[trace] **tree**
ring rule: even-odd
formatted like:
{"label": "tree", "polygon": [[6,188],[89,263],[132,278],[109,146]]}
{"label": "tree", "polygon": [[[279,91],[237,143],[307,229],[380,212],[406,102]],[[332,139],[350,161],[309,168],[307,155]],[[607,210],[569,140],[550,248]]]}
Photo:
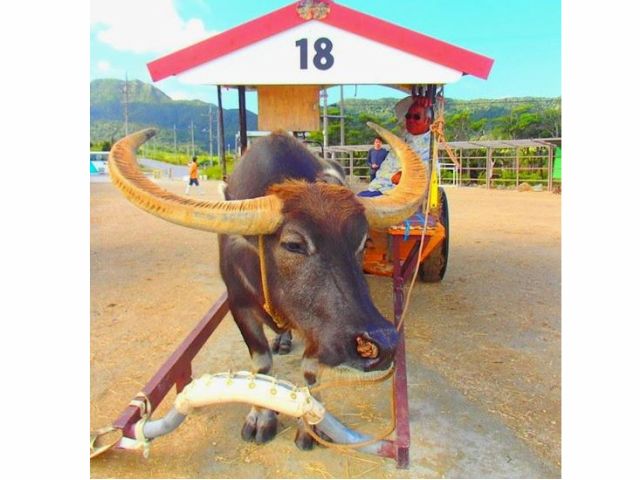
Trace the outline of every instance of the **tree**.
{"label": "tree", "polygon": [[533,106],[527,103],[526,105],[518,106],[511,110],[510,114],[498,118],[496,121],[495,133],[497,133],[499,138],[509,139],[524,138],[528,137],[525,133],[528,128],[537,122],[538,118],[537,114],[531,112]]}
{"label": "tree", "polygon": [[556,107],[552,107],[547,109],[542,113],[541,118],[541,132],[540,137],[561,137],[561,117],[560,104]]}
{"label": "tree", "polygon": [[449,141],[466,140],[471,138],[472,127],[471,126],[471,114],[470,110],[464,110],[453,114],[445,120],[445,135]]}
{"label": "tree", "polygon": [[110,141],[102,141],[104,142],[100,143],[100,151],[110,151],[112,147],[112,145]]}

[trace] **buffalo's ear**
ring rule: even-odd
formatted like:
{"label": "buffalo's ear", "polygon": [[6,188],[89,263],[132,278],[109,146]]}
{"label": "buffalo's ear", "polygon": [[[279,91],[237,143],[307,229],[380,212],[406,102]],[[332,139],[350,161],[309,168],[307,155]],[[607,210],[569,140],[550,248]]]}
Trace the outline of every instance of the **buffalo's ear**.
{"label": "buffalo's ear", "polygon": [[335,160],[329,159],[321,159],[324,169],[318,174],[317,181],[332,184],[346,186],[346,175],[344,170],[341,164]]}
{"label": "buffalo's ear", "polygon": [[317,180],[319,182],[338,185],[346,186],[346,179],[342,176],[336,171],[332,169],[328,169],[323,171],[318,175]]}

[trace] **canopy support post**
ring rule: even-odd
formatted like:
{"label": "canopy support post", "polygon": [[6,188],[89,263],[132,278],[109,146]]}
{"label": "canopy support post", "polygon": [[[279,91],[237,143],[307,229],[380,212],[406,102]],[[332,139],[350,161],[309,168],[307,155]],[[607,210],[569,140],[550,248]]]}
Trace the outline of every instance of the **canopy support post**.
{"label": "canopy support post", "polygon": [[239,117],[240,123],[240,138],[241,156],[245,153],[248,145],[247,138],[246,103],[246,86],[238,86]]}
{"label": "canopy support post", "polygon": [[217,134],[218,144],[217,146],[219,162],[220,162],[222,174],[222,180],[226,182],[227,177],[225,152],[224,137],[225,137],[224,130],[223,110],[222,105],[222,100],[221,87],[219,84],[217,87],[217,98],[218,102],[217,119]]}

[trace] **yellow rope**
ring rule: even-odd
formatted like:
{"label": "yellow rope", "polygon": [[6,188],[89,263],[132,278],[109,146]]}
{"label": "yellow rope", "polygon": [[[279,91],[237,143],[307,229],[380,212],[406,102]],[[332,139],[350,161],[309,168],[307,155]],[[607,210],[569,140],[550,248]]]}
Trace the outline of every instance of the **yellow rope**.
{"label": "yellow rope", "polygon": [[[434,135],[434,142],[432,156],[432,172],[436,172],[435,163],[437,158],[439,145],[440,143],[444,144],[447,153],[458,169],[460,169],[460,164],[455,154],[447,143],[444,134],[444,102],[443,97],[439,97],[437,101],[437,109],[436,118],[430,128]],[[429,200],[432,195],[438,196],[438,190],[437,188],[432,191],[433,185],[429,181],[422,210],[425,220],[421,233],[420,244],[418,252],[418,262],[421,257],[428,222]],[[410,301],[412,292],[417,276],[419,269],[419,263],[415,269],[412,278],[406,297],[400,320],[397,326],[399,332],[403,324]]]}
{"label": "yellow rope", "polygon": [[[397,422],[395,411],[395,397],[393,393],[395,390],[395,377],[394,383],[391,393],[391,423],[387,429],[378,435],[373,435],[371,439],[359,442],[351,443],[338,443],[330,442],[325,440],[313,431],[312,426],[303,418],[304,427],[306,432],[319,444],[329,448],[333,448],[342,451],[347,451],[350,449],[358,449],[375,443],[388,437],[395,431]],[[395,365],[380,376],[373,379],[341,380],[336,380],[312,387],[309,389],[313,394],[325,389],[342,386],[347,386],[355,384],[374,384],[386,381],[395,371]]]}
{"label": "yellow rope", "polygon": [[[149,416],[152,412],[152,405],[150,400],[144,392],[140,391],[135,395],[134,399],[130,401],[129,405],[139,408],[141,418],[145,418]],[[142,397],[143,399],[139,401],[138,397]]]}
{"label": "yellow rope", "polygon": [[420,267],[419,261],[421,257],[424,244],[424,240],[426,236],[426,231],[428,223],[428,212],[427,205],[429,194],[429,189],[423,201],[423,210],[424,222],[421,234],[419,247],[417,255],[417,262],[407,294],[405,298],[405,302],[402,310],[401,317],[396,327],[397,331],[400,332],[409,306],[413,288],[416,281],[418,272]]}
{"label": "yellow rope", "polygon": [[272,306],[267,281],[267,276],[266,261],[264,251],[264,236],[260,235],[258,238],[259,248],[259,260],[260,266],[262,287],[264,300],[263,309],[269,314],[276,324],[278,328],[283,329],[289,328],[288,322],[277,314]]}
{"label": "yellow rope", "polygon": [[383,372],[380,376],[375,378],[342,379],[334,380],[321,384],[315,385],[309,388],[310,392],[315,394],[328,388],[344,386],[350,386],[356,384],[374,384],[386,381],[395,371],[395,367],[393,367]]}
{"label": "yellow rope", "polygon": [[[272,306],[271,300],[267,283],[267,275],[266,262],[264,250],[264,239],[261,234],[258,239],[259,247],[259,257],[263,295],[264,299],[263,309],[270,315],[278,327],[282,329],[288,328],[288,323],[277,314]],[[341,449],[345,448],[356,449],[376,442],[390,435],[396,429],[395,402],[392,389],[392,423],[386,431],[366,441],[352,444],[339,444],[328,442],[316,434],[308,423],[304,420],[305,429],[313,439],[322,445],[332,448]],[[380,377],[375,379],[341,380],[337,380],[312,387],[308,390],[315,393],[328,388],[344,386],[348,386],[356,384],[372,384],[381,382],[387,380],[393,373],[395,369],[391,368]]]}
{"label": "yellow rope", "polygon": [[[121,439],[123,435],[122,431],[118,428],[111,425],[102,428],[90,433],[90,458],[93,458],[105,452],[115,446]],[[119,436],[117,436],[115,440],[104,445],[98,445],[98,439],[112,432],[119,432]]]}
{"label": "yellow rope", "polygon": [[455,153],[447,143],[444,132],[445,123],[444,118],[444,101],[441,96],[437,101],[437,111],[435,120],[431,125],[430,129],[438,143],[444,145],[446,151],[449,157],[459,170],[461,169],[461,165]]}

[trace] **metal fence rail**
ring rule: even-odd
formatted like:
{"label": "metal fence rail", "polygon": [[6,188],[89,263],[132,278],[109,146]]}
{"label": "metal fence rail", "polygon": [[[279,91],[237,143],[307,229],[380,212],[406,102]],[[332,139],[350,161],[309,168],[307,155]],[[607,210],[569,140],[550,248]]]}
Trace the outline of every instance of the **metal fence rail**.
{"label": "metal fence rail", "polygon": [[[561,138],[550,138],[548,139],[531,139],[449,142],[449,146],[458,158],[461,168],[457,169],[454,163],[449,159],[444,145],[439,145],[440,184],[446,186],[483,186],[487,188],[515,188],[522,183],[546,185],[547,191],[553,191],[553,186],[562,182],[553,178],[554,149],[561,144]],[[372,145],[354,145],[350,146],[330,146],[324,149],[325,156],[341,164],[351,185],[363,184],[369,181],[369,169],[366,163],[366,155]],[[320,154],[320,148],[311,148]]]}

